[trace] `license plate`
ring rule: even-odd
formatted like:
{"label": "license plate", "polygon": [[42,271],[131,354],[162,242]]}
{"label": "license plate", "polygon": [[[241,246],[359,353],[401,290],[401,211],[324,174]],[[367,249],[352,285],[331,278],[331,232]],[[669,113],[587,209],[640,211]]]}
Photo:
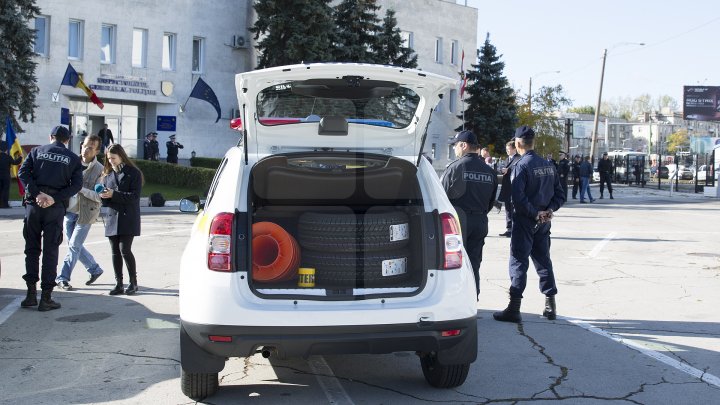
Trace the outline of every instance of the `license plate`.
{"label": "license plate", "polygon": [[409,238],[409,226],[406,222],[405,224],[390,225],[390,241],[396,241],[405,240]]}
{"label": "license plate", "polygon": [[393,276],[407,273],[407,258],[398,258],[396,259],[391,259],[382,261],[382,276]]}

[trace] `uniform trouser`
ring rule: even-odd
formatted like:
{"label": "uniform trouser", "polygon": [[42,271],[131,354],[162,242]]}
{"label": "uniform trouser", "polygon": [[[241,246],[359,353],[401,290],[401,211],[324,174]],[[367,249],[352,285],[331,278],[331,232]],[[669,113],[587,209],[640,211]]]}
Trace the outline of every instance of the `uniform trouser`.
{"label": "uniform trouser", "polygon": [[63,239],[63,231],[62,226],[65,209],[62,203],[56,203],[46,208],[41,208],[34,204],[26,204],[23,233],[25,241],[26,273],[22,278],[29,284],[35,284],[39,279],[40,267],[39,260],[42,252],[42,273],[41,290],[52,290],[55,285],[59,247]]}
{"label": "uniform trouser", "polygon": [[[512,202],[509,200],[504,203],[506,212],[505,211],[506,219],[506,230],[511,232],[512,226],[513,205]],[[510,199],[510,197],[507,198]]]}
{"label": "uniform trouser", "polygon": [[601,173],[600,176],[600,192],[601,196],[602,196],[604,192],[604,187],[606,183],[607,185],[607,189],[611,196],[612,194],[611,176],[610,173]]}
{"label": "uniform trouser", "polygon": [[8,207],[9,203],[10,177],[5,178],[0,176],[0,207]]}
{"label": "uniform trouser", "polygon": [[560,184],[563,190],[564,197],[565,201],[567,201],[568,191],[567,177],[560,177]]}
{"label": "uniform trouser", "polygon": [[550,223],[538,224],[533,220],[524,216],[516,215],[514,219],[510,245],[511,251],[509,263],[509,273],[511,281],[510,296],[516,298],[521,298],[527,284],[527,273],[529,266],[529,259],[531,258],[539,278],[540,291],[547,296],[553,296],[557,294],[557,289],[554,276],[552,263],[550,257]]}
{"label": "uniform trouser", "polygon": [[578,191],[579,187],[579,177],[576,177],[573,179],[572,196],[574,200],[577,196]]}
{"label": "uniform trouser", "polygon": [[459,209],[457,210],[460,217],[460,223],[463,236],[463,242],[471,264],[475,276],[476,292],[478,295],[480,290],[479,277],[479,271],[482,260],[483,249],[486,237],[488,233],[488,223],[487,214],[477,213],[466,213]]}

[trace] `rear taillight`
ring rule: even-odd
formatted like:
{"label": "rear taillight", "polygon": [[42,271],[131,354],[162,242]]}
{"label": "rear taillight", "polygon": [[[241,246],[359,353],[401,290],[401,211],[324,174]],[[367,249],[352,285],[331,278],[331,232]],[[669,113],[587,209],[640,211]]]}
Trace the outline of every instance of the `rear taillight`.
{"label": "rear taillight", "polygon": [[449,213],[442,213],[440,216],[443,234],[443,244],[444,258],[443,269],[454,269],[462,267],[462,237],[460,231],[460,227],[454,216]]}
{"label": "rear taillight", "polygon": [[215,216],[211,222],[208,243],[208,252],[207,263],[210,270],[227,272],[231,270],[231,249],[232,245],[231,240],[232,235],[233,213],[220,213]]}

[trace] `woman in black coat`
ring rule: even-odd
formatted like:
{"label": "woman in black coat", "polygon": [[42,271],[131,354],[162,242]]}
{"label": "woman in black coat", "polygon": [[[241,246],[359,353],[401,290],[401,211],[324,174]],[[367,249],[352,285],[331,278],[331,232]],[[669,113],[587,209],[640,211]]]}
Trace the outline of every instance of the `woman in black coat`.
{"label": "woman in black coat", "polygon": [[[110,291],[110,295],[126,294],[131,295],[138,291],[136,271],[136,262],[131,249],[134,237],[140,235],[140,195],[144,181],[142,173],[130,160],[120,144],[112,144],[107,148],[102,180],[105,190],[100,194],[103,206],[108,208],[108,212],[104,219],[105,225],[105,235],[109,238],[112,254],[112,262],[117,283],[114,289]],[[122,268],[123,260],[128,270],[130,282],[127,288],[123,291],[123,275]]]}

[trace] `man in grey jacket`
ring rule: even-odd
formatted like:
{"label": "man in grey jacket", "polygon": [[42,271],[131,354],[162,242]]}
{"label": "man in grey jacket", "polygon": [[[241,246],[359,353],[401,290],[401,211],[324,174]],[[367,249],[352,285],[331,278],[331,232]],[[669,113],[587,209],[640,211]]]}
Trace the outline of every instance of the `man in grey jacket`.
{"label": "man in grey jacket", "polygon": [[96,157],[102,144],[101,138],[96,135],[90,135],[85,138],[81,147],[81,160],[83,168],[83,182],[81,191],[72,198],[64,219],[64,225],[68,246],[68,250],[56,281],[58,287],[66,291],[73,290],[72,286],[69,284],[72,272],[78,260],[82,263],[90,274],[89,280],[85,284],[89,285],[96,281],[103,271],[93,257],[83,245],[93,223],[97,220],[100,210],[101,200],[98,194],[94,189],[95,184],[99,184],[103,169],[103,165],[97,161]]}

